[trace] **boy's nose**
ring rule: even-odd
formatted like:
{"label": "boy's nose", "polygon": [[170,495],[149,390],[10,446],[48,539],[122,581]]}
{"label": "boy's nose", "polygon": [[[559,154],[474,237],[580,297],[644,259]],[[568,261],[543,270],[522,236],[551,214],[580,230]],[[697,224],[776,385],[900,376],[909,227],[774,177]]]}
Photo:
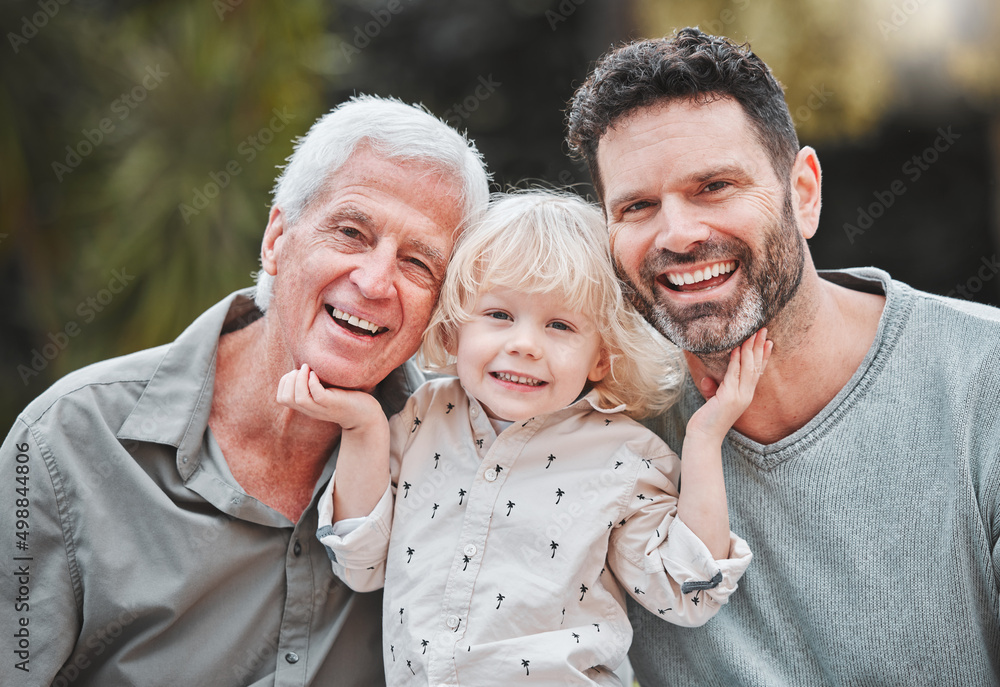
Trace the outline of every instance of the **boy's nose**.
{"label": "boy's nose", "polygon": [[511,329],[505,346],[505,350],[508,354],[515,355],[521,355],[534,358],[541,357],[541,348],[539,340],[539,335],[534,326],[523,325],[516,325]]}

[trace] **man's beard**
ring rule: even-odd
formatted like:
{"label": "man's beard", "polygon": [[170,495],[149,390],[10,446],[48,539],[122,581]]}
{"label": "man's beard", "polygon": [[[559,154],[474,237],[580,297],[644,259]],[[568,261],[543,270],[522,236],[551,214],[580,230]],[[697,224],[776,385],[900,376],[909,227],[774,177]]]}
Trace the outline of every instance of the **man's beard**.
{"label": "man's beard", "polygon": [[[689,253],[677,253],[661,250],[647,254],[640,267],[638,284],[629,279],[616,258],[615,263],[629,299],[646,320],[678,347],[696,354],[707,355],[731,351],[776,316],[794,295],[801,281],[804,265],[804,248],[792,206],[790,193],[786,191],[781,222],[766,229],[760,256],[754,255],[749,245],[736,237],[725,237],[701,244]],[[655,279],[668,268],[675,269],[683,265],[711,262],[736,259],[744,284],[731,298],[686,305],[679,305],[655,298],[659,284]]]}

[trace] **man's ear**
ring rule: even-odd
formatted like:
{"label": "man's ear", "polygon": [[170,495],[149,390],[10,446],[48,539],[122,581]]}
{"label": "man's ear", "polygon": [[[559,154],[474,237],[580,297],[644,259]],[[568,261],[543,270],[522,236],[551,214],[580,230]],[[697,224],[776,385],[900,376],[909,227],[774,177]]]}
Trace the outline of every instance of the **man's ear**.
{"label": "man's ear", "polygon": [[809,239],[813,237],[818,228],[821,205],[821,169],[815,150],[808,146],[804,146],[799,152],[793,164],[791,175],[791,190],[793,194],[793,206],[798,218],[800,232],[804,238]]}
{"label": "man's ear", "polygon": [[267,274],[273,276],[277,273],[276,256],[287,230],[284,213],[279,206],[273,206],[269,215],[269,219],[262,242],[261,253],[261,266]]}

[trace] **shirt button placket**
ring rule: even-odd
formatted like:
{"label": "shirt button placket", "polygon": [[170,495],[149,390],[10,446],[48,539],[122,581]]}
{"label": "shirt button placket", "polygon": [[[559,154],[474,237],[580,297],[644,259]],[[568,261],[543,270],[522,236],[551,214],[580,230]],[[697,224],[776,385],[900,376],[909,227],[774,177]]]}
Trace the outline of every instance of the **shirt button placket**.
{"label": "shirt button placket", "polygon": [[279,637],[278,655],[282,657],[278,664],[274,682],[275,686],[302,684],[305,679],[305,669],[307,662],[301,660],[307,647],[309,626],[312,609],[313,582],[310,557],[301,555],[306,551],[297,528],[293,532],[286,549],[285,569],[286,577],[286,595]]}

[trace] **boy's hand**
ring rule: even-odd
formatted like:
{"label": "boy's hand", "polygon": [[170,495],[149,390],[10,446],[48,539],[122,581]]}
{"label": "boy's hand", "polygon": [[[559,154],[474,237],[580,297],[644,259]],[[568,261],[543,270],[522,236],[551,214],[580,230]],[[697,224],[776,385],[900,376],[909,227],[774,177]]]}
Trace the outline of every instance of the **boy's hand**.
{"label": "boy's hand", "polygon": [[709,388],[703,389],[708,400],[691,418],[688,425],[688,432],[694,431],[723,437],[751,403],[756,386],[763,372],[773,347],[773,342],[766,339],[767,329],[763,328],[732,351],[726,375],[712,396]]}
{"label": "boy's hand", "polygon": [[357,429],[370,422],[372,417],[384,417],[380,404],[373,396],[364,392],[324,387],[315,372],[310,370],[307,364],[284,375],[279,382],[276,401],[280,404],[314,418],[338,424],[345,430]]}

